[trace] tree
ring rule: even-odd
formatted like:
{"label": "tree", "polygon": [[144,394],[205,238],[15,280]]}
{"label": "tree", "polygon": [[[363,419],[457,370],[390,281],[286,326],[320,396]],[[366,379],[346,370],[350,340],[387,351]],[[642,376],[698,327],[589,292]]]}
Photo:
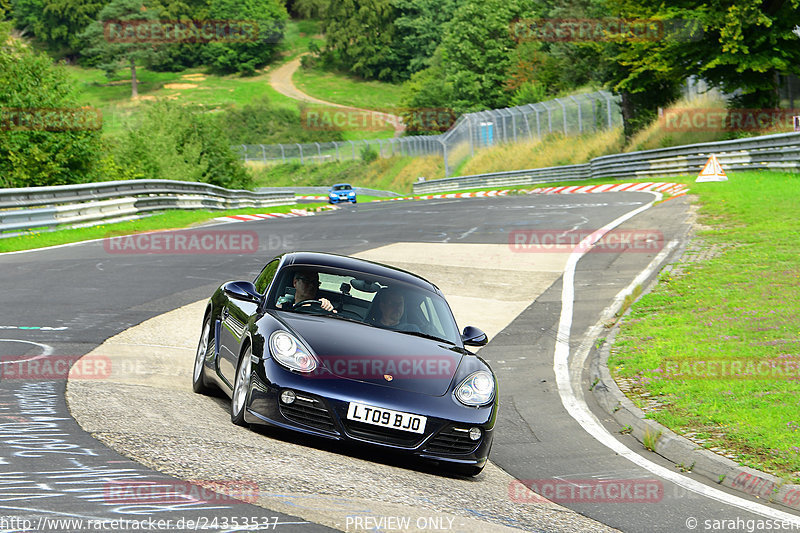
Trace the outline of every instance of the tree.
{"label": "tree", "polygon": [[530,17],[533,13],[516,0],[485,0],[481,2],[467,2],[460,6],[453,18],[445,27],[442,42],[442,62],[445,73],[445,81],[453,87],[453,107],[459,110],[473,110],[504,107],[510,98],[504,88],[511,62],[511,51],[516,47],[511,31],[511,22],[516,19]]}
{"label": "tree", "polygon": [[89,25],[80,38],[87,40],[87,46],[81,53],[97,62],[97,66],[105,70],[110,78],[118,68],[129,67],[131,75],[131,99],[138,98],[138,84],[136,72],[137,63],[147,65],[158,57],[160,45],[152,42],[150,33],[138,34],[137,27],[147,28],[145,23],[159,20],[158,8],[148,5],[142,0],[113,0],[101,10],[96,21]]}
{"label": "tree", "polygon": [[[71,79],[62,67],[55,66],[47,55],[35,52],[15,39],[9,37],[10,25],[0,23],[0,187],[49,186],[92,181],[98,178],[97,168],[102,147],[99,130],[98,116],[92,110],[77,108],[73,94],[74,89]],[[82,126],[78,119],[89,118]]]}
{"label": "tree", "polygon": [[454,15],[459,6],[464,3],[464,0],[393,0],[392,4],[397,14],[394,24],[395,28],[394,47],[404,68],[396,73],[398,78],[407,79],[414,73],[430,66],[434,54],[442,39],[442,28]]}
{"label": "tree", "polygon": [[82,46],[80,35],[96,18],[100,10],[107,4],[109,0],[13,0],[13,17],[17,28],[30,35],[43,44],[52,52],[58,55],[73,57],[77,55]]}
{"label": "tree", "polygon": [[612,87],[622,95],[627,136],[655,115],[655,110],[678,97],[681,83],[690,75],[702,77],[727,93],[739,93],[732,102],[735,107],[768,108],[777,106],[777,74],[800,72],[800,46],[793,30],[796,23],[800,0],[715,0],[701,4],[695,1],[680,0],[666,4],[653,4],[646,0],[609,0],[611,8],[615,16],[656,20],[663,24],[664,34],[658,39],[618,39],[604,53],[609,60],[605,66],[606,78]]}
{"label": "tree", "polygon": [[705,31],[693,54],[687,53],[699,66],[698,74],[729,94],[740,88],[741,94],[734,99],[734,106],[746,108],[775,108],[778,104],[778,75],[786,73],[800,74],[800,40],[794,32],[800,10],[800,0],[712,0],[706,9],[696,11]]}
{"label": "tree", "polygon": [[208,16],[211,20],[255,22],[257,31],[243,39],[236,38],[228,40],[224,39],[206,44],[204,48],[205,63],[217,72],[226,73],[238,72],[249,75],[254,74],[257,69],[266,65],[276,56],[277,44],[281,41],[288,16],[285,6],[281,0],[209,0]]}
{"label": "tree", "polygon": [[326,38],[325,54],[332,58],[332,62],[339,65],[349,72],[366,79],[374,79],[386,81],[396,81],[405,68],[394,46],[396,29],[394,23],[398,13],[390,0],[337,0],[330,3],[324,15],[322,25]]}
{"label": "tree", "polygon": [[287,10],[295,17],[303,19],[312,19],[321,18],[324,14],[332,0],[289,0],[287,3]]}

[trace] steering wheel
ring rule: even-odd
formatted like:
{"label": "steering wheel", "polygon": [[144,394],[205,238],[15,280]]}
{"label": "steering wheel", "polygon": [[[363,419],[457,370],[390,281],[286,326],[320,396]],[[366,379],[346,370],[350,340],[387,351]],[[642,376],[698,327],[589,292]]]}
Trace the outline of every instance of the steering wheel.
{"label": "steering wheel", "polygon": [[332,311],[328,311],[322,308],[322,304],[321,300],[315,299],[307,299],[294,304],[293,309],[297,309],[303,306],[308,305],[312,307],[317,307],[321,310],[329,313]]}

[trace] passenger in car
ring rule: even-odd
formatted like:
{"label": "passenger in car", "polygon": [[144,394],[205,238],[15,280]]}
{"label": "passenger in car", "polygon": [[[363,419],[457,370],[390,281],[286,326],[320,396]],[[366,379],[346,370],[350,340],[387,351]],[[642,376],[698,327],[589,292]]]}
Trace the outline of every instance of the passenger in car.
{"label": "passenger in car", "polygon": [[384,288],[377,294],[373,303],[373,307],[376,311],[372,318],[372,322],[378,326],[390,329],[406,331],[420,331],[418,327],[412,324],[406,322],[402,322],[405,310],[403,293],[397,290],[389,288]]}

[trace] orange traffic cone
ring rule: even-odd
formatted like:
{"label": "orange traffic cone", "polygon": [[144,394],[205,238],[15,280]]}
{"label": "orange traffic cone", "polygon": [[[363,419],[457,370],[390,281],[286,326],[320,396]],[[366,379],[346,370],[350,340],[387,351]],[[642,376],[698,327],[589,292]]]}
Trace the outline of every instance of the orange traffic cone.
{"label": "orange traffic cone", "polygon": [[727,181],[727,176],[725,172],[722,168],[716,156],[712,154],[697,178],[695,182],[723,181]]}

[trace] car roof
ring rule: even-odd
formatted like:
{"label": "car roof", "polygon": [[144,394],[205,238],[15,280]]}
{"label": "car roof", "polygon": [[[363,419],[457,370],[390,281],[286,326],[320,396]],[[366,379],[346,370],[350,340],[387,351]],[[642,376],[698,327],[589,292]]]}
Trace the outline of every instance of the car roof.
{"label": "car roof", "polygon": [[331,188],[341,186],[353,187],[348,183],[339,183],[337,184],[333,184],[331,187]]}
{"label": "car roof", "polygon": [[440,294],[439,288],[432,283],[417,275],[395,267],[361,259],[335,254],[320,252],[291,252],[284,254],[283,266],[289,266],[302,265],[331,267],[362,272],[388,278],[392,278]]}

